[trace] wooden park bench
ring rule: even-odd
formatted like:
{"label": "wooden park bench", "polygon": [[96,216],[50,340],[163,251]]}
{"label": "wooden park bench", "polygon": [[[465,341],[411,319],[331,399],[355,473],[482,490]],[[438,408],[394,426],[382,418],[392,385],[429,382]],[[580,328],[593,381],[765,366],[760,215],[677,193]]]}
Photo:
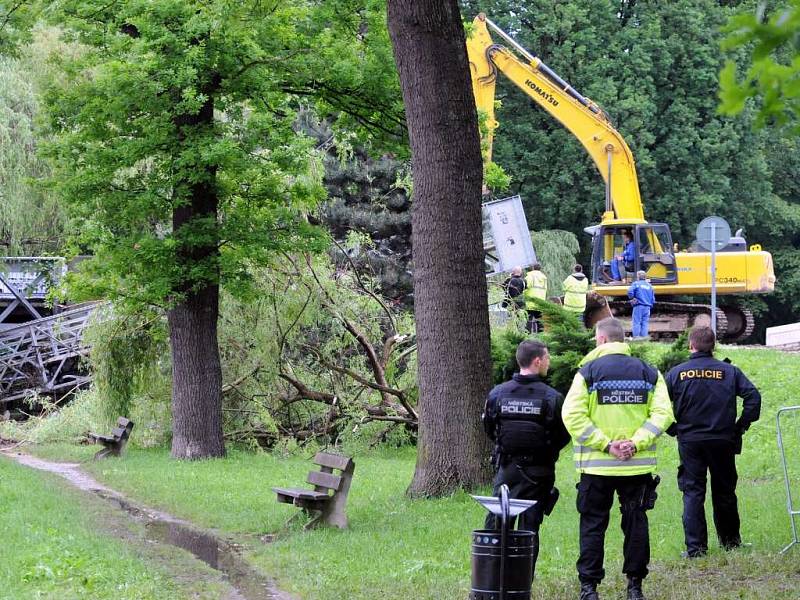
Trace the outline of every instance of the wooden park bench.
{"label": "wooden park bench", "polygon": [[[342,529],[347,528],[348,524],[345,507],[355,465],[351,458],[339,455],[320,452],[315,455],[313,463],[320,466],[320,471],[314,470],[310,471],[306,481],[314,486],[313,491],[306,488],[272,488],[277,494],[278,502],[293,504],[305,512],[315,511],[315,517],[305,525],[306,530],[321,524],[333,525]],[[334,469],[341,471],[340,475],[334,474]]]}
{"label": "wooden park bench", "polygon": [[106,457],[110,455],[120,456],[130,436],[135,423],[124,417],[119,417],[117,421],[117,425],[112,431],[110,435],[103,435],[92,433],[87,434],[91,442],[101,444],[105,447],[94,455],[94,460],[98,460]]}

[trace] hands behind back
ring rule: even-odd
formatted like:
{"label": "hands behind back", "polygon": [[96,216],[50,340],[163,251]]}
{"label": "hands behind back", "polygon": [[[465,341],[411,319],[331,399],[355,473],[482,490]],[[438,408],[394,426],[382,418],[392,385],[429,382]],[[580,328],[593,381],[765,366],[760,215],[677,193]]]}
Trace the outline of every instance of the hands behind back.
{"label": "hands behind back", "polygon": [[635,454],[636,450],[634,443],[629,440],[615,440],[609,446],[609,453],[611,454],[620,460],[628,460]]}

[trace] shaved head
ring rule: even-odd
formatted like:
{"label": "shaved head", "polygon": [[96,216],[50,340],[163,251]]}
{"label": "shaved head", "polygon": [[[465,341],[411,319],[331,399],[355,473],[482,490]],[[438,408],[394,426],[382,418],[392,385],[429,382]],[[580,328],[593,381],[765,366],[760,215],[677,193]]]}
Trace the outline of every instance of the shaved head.
{"label": "shaved head", "polygon": [[[624,330],[620,321],[616,319],[609,317],[598,322],[596,326],[596,335],[598,344],[608,342],[620,342],[624,341]],[[604,341],[600,342],[601,336]]]}

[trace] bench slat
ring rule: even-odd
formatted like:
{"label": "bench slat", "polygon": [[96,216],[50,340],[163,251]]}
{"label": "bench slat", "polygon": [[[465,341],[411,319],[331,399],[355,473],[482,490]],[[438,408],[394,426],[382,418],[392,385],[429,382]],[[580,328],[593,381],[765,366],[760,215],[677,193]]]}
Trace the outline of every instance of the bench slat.
{"label": "bench slat", "polygon": [[339,469],[340,470],[346,470],[353,460],[344,456],[320,452],[315,455],[313,463],[321,466]]}
{"label": "bench slat", "polygon": [[311,471],[308,475],[307,482],[313,485],[331,489],[337,491],[339,490],[341,483],[342,477],[328,473],[317,471]]}
{"label": "bench slat", "polygon": [[123,417],[119,417],[117,422],[117,426],[120,428],[125,428],[132,422],[128,419]]}
{"label": "bench slat", "polygon": [[126,431],[126,430],[127,429],[118,427],[113,429],[111,433],[111,437],[113,437],[117,439],[121,438]]}
{"label": "bench slat", "polygon": [[313,490],[298,488],[273,488],[271,489],[280,496],[285,496],[293,498],[298,498],[310,500],[323,500],[331,497],[323,492],[317,492]]}

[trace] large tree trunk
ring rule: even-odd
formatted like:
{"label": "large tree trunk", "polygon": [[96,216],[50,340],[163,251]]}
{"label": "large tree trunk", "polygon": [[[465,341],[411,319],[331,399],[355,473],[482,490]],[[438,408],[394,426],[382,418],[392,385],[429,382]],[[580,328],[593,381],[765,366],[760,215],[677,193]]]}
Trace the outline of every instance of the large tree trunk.
{"label": "large tree trunk", "polygon": [[218,286],[210,285],[191,295],[184,301],[169,311],[168,318],[172,356],[172,402],[173,422],[172,457],[184,459],[195,459],[225,456],[225,450],[223,438],[221,393],[222,379],[217,340],[218,300]]}
{"label": "large tree trunk", "polygon": [[412,152],[413,183],[412,236],[420,398],[420,422],[416,471],[408,492],[413,496],[445,495],[460,487],[469,488],[487,481],[490,475],[487,458],[489,445],[480,425],[480,413],[491,383],[487,291],[483,267],[481,200],[482,168],[476,110],[471,87],[463,27],[457,0],[388,0],[388,23],[401,82]]}
{"label": "large tree trunk", "polygon": [[[186,184],[189,201],[177,205],[173,210],[173,232],[178,242],[177,256],[184,279],[180,284],[182,299],[168,314],[172,363],[172,396],[173,424],[172,457],[184,459],[196,459],[225,456],[222,422],[222,380],[217,331],[219,307],[218,266],[218,242],[215,235],[208,235],[208,227],[214,228],[217,222],[218,200],[216,188],[216,168],[205,166],[205,176],[202,180]],[[181,115],[176,121],[182,139],[191,128],[210,127],[213,123],[213,94],[208,90],[208,99],[197,115]],[[204,236],[198,241],[196,231],[185,236],[185,227],[197,228],[199,219],[205,221]],[[205,273],[200,284],[189,275],[191,269],[201,266]]]}

